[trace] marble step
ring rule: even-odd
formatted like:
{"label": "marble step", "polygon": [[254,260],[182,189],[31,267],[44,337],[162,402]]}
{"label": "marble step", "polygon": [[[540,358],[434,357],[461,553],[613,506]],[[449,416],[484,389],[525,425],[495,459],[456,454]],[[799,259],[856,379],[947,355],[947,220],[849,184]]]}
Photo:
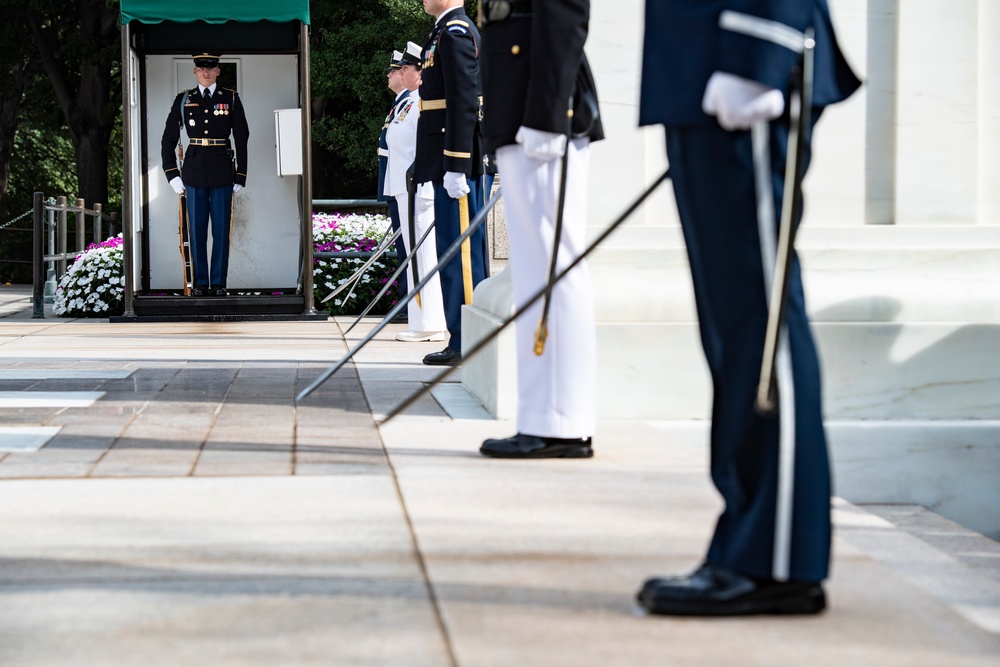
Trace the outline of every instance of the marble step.
{"label": "marble step", "polygon": [[[803,230],[797,246],[803,265],[808,307],[815,321],[878,322],[912,321],[1000,323],[1000,241],[1000,228],[968,227],[951,229],[925,228],[914,234],[879,227],[850,230],[831,228]],[[599,322],[628,321],[693,321],[695,315],[687,257],[677,228],[647,228],[629,231],[594,253],[590,262],[597,294],[597,318]]]}
{"label": "marble step", "polygon": [[[804,263],[807,298],[824,367],[824,408],[829,419],[991,419],[1000,414],[1000,263],[1000,227],[938,226],[911,228],[885,226],[803,228],[797,244]],[[674,227],[624,228],[593,256],[591,266],[597,309],[600,418],[708,419],[711,390],[699,341],[688,267],[679,228]],[[510,416],[516,403],[516,374],[511,335],[503,335],[498,347],[464,364],[463,382],[494,416]],[[474,306],[465,309],[464,329],[472,341],[494,328],[512,309],[508,277],[502,274],[477,287]]]}
{"label": "marble step", "polygon": [[858,505],[836,498],[834,505],[834,518],[836,533],[842,542],[874,559],[926,593],[947,605],[959,615],[986,632],[1000,635],[1000,543],[943,517],[918,505]]}

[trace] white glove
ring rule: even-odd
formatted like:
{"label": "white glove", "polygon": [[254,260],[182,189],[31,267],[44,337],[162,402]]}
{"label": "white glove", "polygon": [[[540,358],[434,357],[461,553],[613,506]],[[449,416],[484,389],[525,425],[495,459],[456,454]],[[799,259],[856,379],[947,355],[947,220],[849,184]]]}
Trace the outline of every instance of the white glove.
{"label": "white glove", "polygon": [[180,195],[185,194],[185,185],[180,177],[173,177],[169,182],[170,186],[172,187],[176,194]]}
{"label": "white glove", "polygon": [[238,184],[234,184],[233,187],[233,192],[236,193],[240,191],[243,187],[242,185]]}
{"label": "white glove", "polygon": [[443,181],[444,186],[450,197],[454,199],[459,199],[470,192],[467,178],[464,173],[454,172],[446,172]]}
{"label": "white glove", "polygon": [[782,92],[755,81],[716,70],[708,80],[702,102],[702,108],[705,113],[716,116],[721,127],[727,130],[748,130],[755,122],[772,120],[780,116],[784,110],[784,98]]}
{"label": "white glove", "polygon": [[567,137],[563,134],[548,132],[521,126],[515,137],[516,142],[522,146],[527,157],[546,162],[562,157],[565,153]]}

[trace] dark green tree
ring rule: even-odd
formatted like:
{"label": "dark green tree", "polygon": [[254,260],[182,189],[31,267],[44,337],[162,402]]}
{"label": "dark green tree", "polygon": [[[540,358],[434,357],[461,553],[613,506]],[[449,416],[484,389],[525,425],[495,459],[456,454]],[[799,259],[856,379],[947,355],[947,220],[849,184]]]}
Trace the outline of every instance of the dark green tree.
{"label": "dark green tree", "polygon": [[[385,71],[393,50],[402,50],[408,40],[422,45],[435,20],[425,13],[421,2],[413,0],[371,0],[352,2],[342,1],[311,2],[312,31],[311,56],[311,81],[313,97],[313,193],[318,198],[341,198],[374,197],[377,179],[376,149],[381,126],[393,96],[386,86]],[[476,19],[477,0],[466,0],[466,13]]]}
{"label": "dark green tree", "polygon": [[120,50],[118,24],[119,4],[110,0],[28,0],[27,17],[40,59],[50,84],[54,102],[60,110],[74,148],[77,180],[79,184],[78,195],[89,203],[107,203],[109,190],[109,154],[114,127],[120,126]]}
{"label": "dark green tree", "polygon": [[422,44],[434,20],[424,13],[421,3],[410,0],[368,0],[364,2],[312,2],[311,82],[313,95],[314,193],[317,198],[375,197],[377,170],[376,151],[381,125],[394,95],[386,88],[385,71],[393,50],[404,48],[407,40]]}
{"label": "dark green tree", "polygon": [[4,222],[7,211],[7,195],[10,179],[12,158],[25,92],[34,75],[35,69],[33,46],[22,38],[27,29],[26,16],[12,0],[3,0],[2,5],[5,19],[0,25],[0,223]]}

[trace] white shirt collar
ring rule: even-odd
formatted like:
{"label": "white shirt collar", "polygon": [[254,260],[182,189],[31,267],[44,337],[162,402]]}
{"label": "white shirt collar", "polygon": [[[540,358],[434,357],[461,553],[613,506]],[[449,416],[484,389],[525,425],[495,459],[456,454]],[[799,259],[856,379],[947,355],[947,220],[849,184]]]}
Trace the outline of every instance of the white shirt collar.
{"label": "white shirt collar", "polygon": [[[209,91],[210,95],[214,95],[217,85],[217,83],[214,83],[206,89]],[[202,95],[204,95],[204,91],[207,90],[199,84],[199,88]]]}
{"label": "white shirt collar", "polygon": [[436,20],[436,25],[440,23],[443,18],[450,13],[462,9],[461,5],[454,7],[449,9],[442,13]]}

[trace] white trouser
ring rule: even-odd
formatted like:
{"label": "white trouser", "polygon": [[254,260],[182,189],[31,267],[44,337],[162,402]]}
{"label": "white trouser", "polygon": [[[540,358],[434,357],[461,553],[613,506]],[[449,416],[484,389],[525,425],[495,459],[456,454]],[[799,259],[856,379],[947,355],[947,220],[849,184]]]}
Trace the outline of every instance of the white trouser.
{"label": "white trouser", "polygon": [[[517,429],[520,433],[544,437],[576,438],[592,436],[596,429],[596,335],[592,286],[586,262],[582,262],[554,287],[548,318],[548,337],[542,356],[534,354],[535,333],[542,311],[542,298],[517,320],[518,398]],[[525,303],[547,283],[560,183],[561,159],[544,162],[526,156],[521,146],[515,144],[499,148],[496,155],[503,190],[510,250],[514,305]],[[557,267],[560,271],[581,254],[586,244],[586,190],[589,155],[589,139],[570,141],[567,183],[561,240],[558,252]]]}
{"label": "white trouser", "polygon": [[[420,292],[421,303],[419,307],[415,298],[408,303],[408,329],[412,331],[443,331],[447,330],[439,277],[436,273]],[[403,239],[407,255],[411,253],[412,248],[434,222],[433,200],[421,212],[421,199],[417,197],[416,204],[415,240],[409,238],[409,221],[408,198],[406,194],[396,195]],[[424,241],[417,253],[418,266],[421,280],[437,263],[435,232],[432,230]],[[414,287],[412,264],[405,271],[410,289]]]}

